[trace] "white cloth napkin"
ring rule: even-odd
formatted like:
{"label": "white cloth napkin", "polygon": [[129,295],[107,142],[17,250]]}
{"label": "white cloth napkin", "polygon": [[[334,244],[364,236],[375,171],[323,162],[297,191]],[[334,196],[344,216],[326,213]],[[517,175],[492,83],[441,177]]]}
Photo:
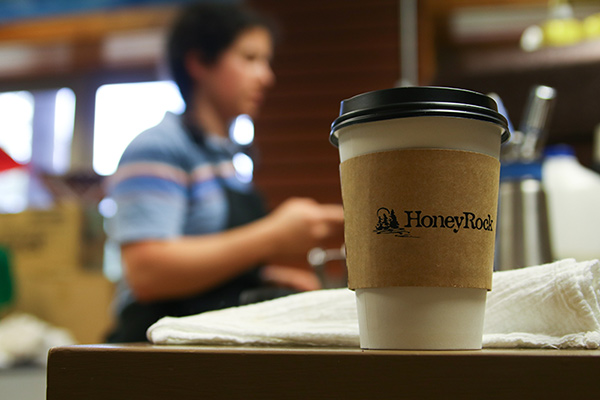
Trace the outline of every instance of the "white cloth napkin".
{"label": "white cloth napkin", "polygon": [[[532,348],[585,348],[594,349],[600,347],[600,262],[596,260],[582,262],[566,259],[554,263],[515,270],[494,273],[493,290],[489,293],[486,307],[483,346],[491,348],[527,347]],[[354,293],[347,289],[330,289],[297,294],[261,303],[215,311],[180,318],[166,317],[158,321],[147,330],[147,337],[153,344],[173,344],[325,346],[359,347],[358,326]]]}
{"label": "white cloth napkin", "polygon": [[600,262],[597,260],[578,262],[572,259],[566,259],[549,264],[494,273],[492,290],[488,295],[486,306],[483,343],[484,347],[575,348],[589,348],[594,349],[600,347]]}
{"label": "white cloth napkin", "polygon": [[331,289],[300,293],[260,303],[214,311],[180,318],[164,317],[151,326],[147,332],[148,339],[155,344],[228,344],[245,345],[249,344],[270,345],[351,346],[359,346],[357,314],[354,293],[347,289]]}

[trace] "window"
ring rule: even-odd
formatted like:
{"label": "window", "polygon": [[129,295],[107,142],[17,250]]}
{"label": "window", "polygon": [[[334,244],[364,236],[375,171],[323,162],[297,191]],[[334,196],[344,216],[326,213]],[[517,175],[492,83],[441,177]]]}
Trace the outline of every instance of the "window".
{"label": "window", "polygon": [[67,88],[39,91],[21,91],[0,93],[0,147],[16,161],[22,164],[30,163],[37,169],[56,174],[62,174],[66,172],[69,166],[75,107],[75,96],[72,90]]}
{"label": "window", "polygon": [[[116,84],[103,85],[97,90],[96,101],[94,136],[93,163],[94,172],[104,176],[113,174],[117,168],[119,160],[128,144],[141,132],[159,123],[167,111],[179,114],[184,111],[185,105],[175,84],[171,81],[158,81],[154,82]],[[252,119],[246,115],[240,115],[232,125],[230,135],[233,141],[244,147],[250,146],[254,138],[254,127]],[[239,179],[244,182],[252,181],[253,165],[252,159],[244,153],[238,153],[234,159],[234,165]]]}
{"label": "window", "polygon": [[28,169],[20,168],[3,172],[0,178],[0,212],[19,212],[28,207],[46,207],[50,199],[38,185],[36,179],[31,179],[30,171],[40,171],[45,173],[58,174],[66,173],[69,166],[74,117],[75,96],[69,88],[47,90],[6,92],[0,94],[0,148],[18,163],[28,165]]}
{"label": "window", "polygon": [[70,162],[71,146],[73,136],[75,108],[75,94],[70,88],[61,88],[56,93],[55,106],[54,129],[52,164],[52,169],[55,174],[63,174],[68,171]]}
{"label": "window", "polygon": [[19,91],[17,92],[8,92],[0,93],[0,147],[17,162],[25,164],[31,160],[34,105],[34,97],[32,93],[27,91]]}
{"label": "window", "polygon": [[175,84],[170,81],[157,81],[153,82],[113,84],[104,85],[99,88],[96,95],[93,159],[93,168],[96,173],[104,176],[113,174],[117,168],[120,157],[127,146],[139,133],[159,123],[167,111],[180,114],[184,109],[184,103]]}

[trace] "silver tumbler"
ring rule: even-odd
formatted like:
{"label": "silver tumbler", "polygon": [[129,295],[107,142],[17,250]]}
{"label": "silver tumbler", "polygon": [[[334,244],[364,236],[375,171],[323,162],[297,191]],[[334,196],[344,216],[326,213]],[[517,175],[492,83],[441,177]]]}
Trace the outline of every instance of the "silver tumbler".
{"label": "silver tumbler", "polygon": [[506,270],[552,262],[552,257],[546,197],[541,181],[533,177],[501,181],[499,192],[499,201],[495,263],[495,270]]}

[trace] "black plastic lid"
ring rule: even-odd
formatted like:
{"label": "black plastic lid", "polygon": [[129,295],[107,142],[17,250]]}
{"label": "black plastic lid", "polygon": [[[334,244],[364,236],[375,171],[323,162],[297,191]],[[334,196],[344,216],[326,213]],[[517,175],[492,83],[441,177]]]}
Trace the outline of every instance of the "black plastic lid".
{"label": "black plastic lid", "polygon": [[480,120],[498,124],[504,129],[501,139],[502,143],[506,142],[510,136],[507,120],[498,111],[496,102],[490,97],[474,91],[447,87],[403,87],[380,90],[364,93],[342,101],[339,116],[332,124],[330,136],[330,141],[338,147],[338,138],[334,133],[339,129],[354,124],[390,119],[423,116],[445,116]]}

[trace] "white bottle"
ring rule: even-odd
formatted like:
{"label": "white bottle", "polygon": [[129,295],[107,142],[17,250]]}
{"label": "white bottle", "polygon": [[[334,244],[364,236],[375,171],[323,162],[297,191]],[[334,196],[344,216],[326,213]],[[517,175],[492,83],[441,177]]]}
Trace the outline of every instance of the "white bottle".
{"label": "white bottle", "polygon": [[547,196],[550,230],[553,254],[556,259],[571,258],[581,261],[600,258],[600,175],[580,164],[575,156],[573,149],[565,144],[548,148],[542,167],[542,180]]}

